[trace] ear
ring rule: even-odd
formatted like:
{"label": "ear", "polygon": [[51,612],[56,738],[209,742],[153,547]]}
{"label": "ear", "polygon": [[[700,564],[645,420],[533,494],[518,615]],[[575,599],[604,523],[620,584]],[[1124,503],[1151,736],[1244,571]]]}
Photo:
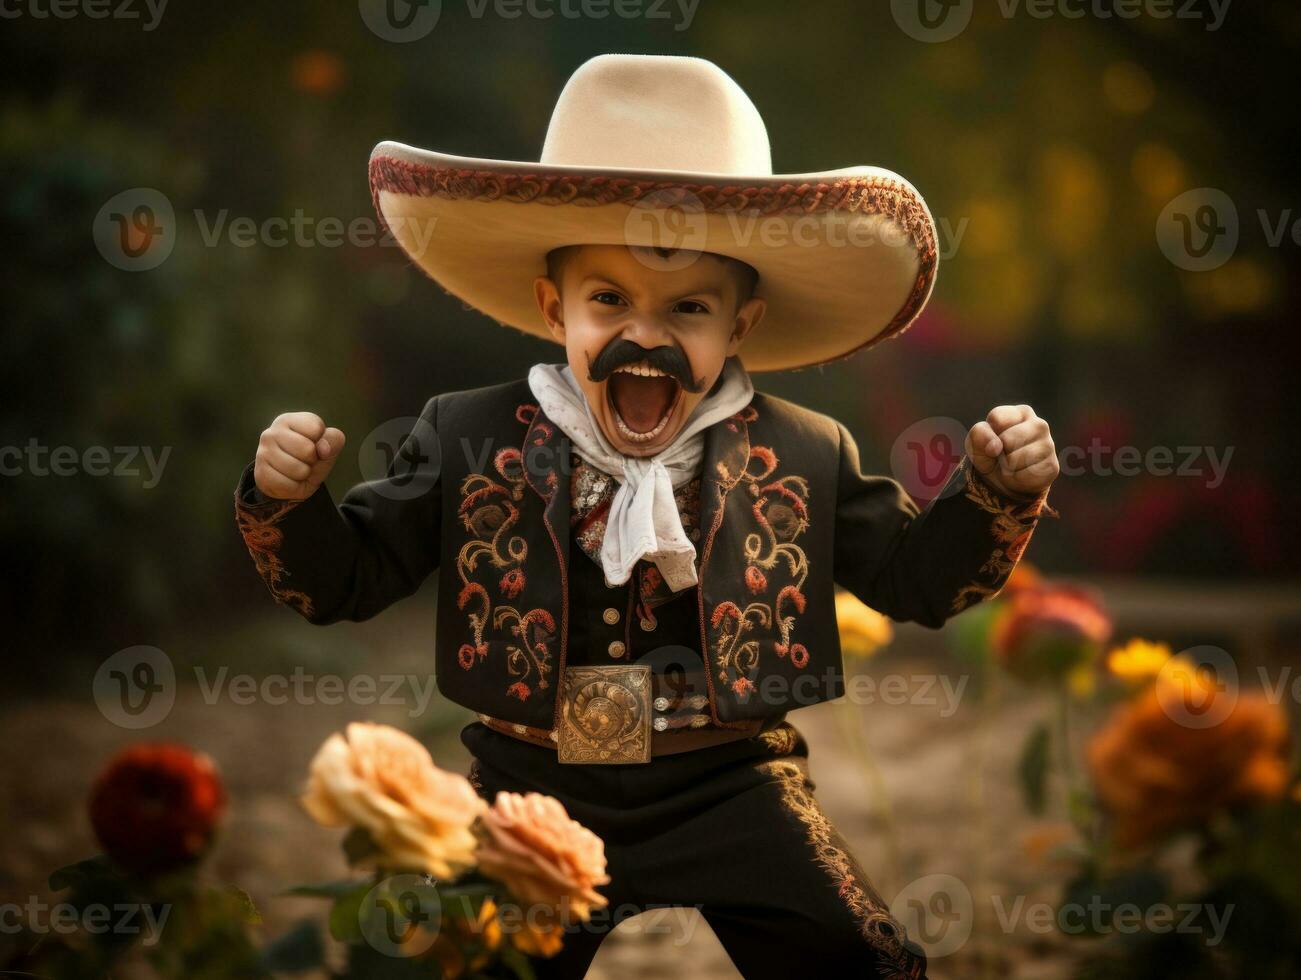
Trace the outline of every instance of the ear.
{"label": "ear", "polygon": [[565,329],[563,319],[563,306],[557,286],[552,280],[545,276],[538,276],[533,282],[535,298],[540,312],[554,339],[563,344],[565,337]]}
{"label": "ear", "polygon": [[728,343],[727,356],[733,356],[738,352],[748,334],[761,322],[766,311],[766,301],[758,297],[752,297],[741,306],[736,315],[733,331]]}

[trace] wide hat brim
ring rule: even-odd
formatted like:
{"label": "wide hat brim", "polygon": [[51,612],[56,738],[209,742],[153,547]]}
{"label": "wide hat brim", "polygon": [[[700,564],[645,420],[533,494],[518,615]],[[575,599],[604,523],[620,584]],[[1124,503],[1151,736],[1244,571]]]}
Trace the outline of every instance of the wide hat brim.
{"label": "wide hat brim", "polygon": [[842,358],[902,332],[918,317],[933,288],[938,262],[934,221],[923,199],[908,181],[888,170],[866,167],[799,175],[738,176],[552,165],[453,156],[384,141],[373,150],[369,165],[371,191],[379,217],[412,260],[448,292],[497,321],[543,339],[552,339],[535,303],[533,279],[544,273],[547,252],[573,243],[669,247],[728,255],[751,265],[760,273],[756,293],[767,302],[767,314],[743,344],[740,357],[749,371],[769,371],[805,367]]}

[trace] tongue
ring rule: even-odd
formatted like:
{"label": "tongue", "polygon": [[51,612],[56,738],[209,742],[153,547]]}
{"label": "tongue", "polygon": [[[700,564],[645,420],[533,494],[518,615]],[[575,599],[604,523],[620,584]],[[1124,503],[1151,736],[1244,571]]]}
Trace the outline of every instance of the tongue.
{"label": "tongue", "polygon": [[642,433],[652,431],[671,408],[678,384],[671,376],[643,377],[623,372],[616,372],[609,377],[609,389],[614,407],[625,424],[635,432]]}

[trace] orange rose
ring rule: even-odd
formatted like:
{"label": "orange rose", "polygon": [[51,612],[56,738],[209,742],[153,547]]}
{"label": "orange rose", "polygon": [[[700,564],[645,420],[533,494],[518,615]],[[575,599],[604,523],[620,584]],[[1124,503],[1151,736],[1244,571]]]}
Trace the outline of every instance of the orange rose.
{"label": "orange rose", "polygon": [[608,900],[595,891],[595,887],[609,882],[602,839],[569,817],[562,804],[555,798],[535,793],[522,794],[501,791],[480,821],[480,841],[477,857],[482,874],[502,882],[514,897],[524,903],[549,906],[559,911],[563,905],[585,922],[593,907],[604,907]]}
{"label": "orange rose", "polygon": [[[1188,664],[1186,670],[1166,670],[1132,702],[1121,705],[1088,746],[1088,762],[1100,802],[1114,820],[1114,838],[1119,847],[1130,848],[1153,842],[1173,829],[1203,825],[1211,816],[1234,805],[1277,800],[1286,790],[1289,776],[1287,719],[1282,709],[1261,694],[1217,687],[1213,676]],[[1190,723],[1189,719],[1210,719],[1210,724]]]}
{"label": "orange rose", "polygon": [[367,831],[380,852],[372,863],[387,868],[426,872],[440,878],[453,878],[474,864],[475,837],[469,828],[487,806],[465,777],[437,768],[426,748],[408,734],[388,726],[368,723],[348,724],[345,737],[336,733],[323,744],[311,764],[309,782],[301,803],[311,816],[323,826],[355,826]]}

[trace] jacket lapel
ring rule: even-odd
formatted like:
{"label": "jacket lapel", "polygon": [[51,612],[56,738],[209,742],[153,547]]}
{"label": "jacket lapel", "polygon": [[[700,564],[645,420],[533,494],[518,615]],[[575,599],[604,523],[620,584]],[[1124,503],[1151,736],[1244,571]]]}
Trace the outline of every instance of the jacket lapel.
{"label": "jacket lapel", "polygon": [[753,410],[748,407],[731,417],[715,424],[706,430],[700,499],[701,503],[701,526],[706,535],[701,558],[702,569],[710,553],[722,516],[726,496],[738,483],[748,464],[749,452],[748,420],[754,417]]}
{"label": "jacket lapel", "polygon": [[[570,445],[563,433],[539,408],[530,424],[521,450],[526,481],[545,502],[544,521],[549,529],[561,543],[567,538],[570,512],[570,497],[568,485]],[[568,548],[558,546],[558,558],[563,569],[567,568]]]}
{"label": "jacket lapel", "polygon": [[[570,462],[570,442],[556,424],[547,418],[539,406],[530,424],[522,448],[525,478],[529,485],[544,501],[543,521],[554,549],[560,586],[559,606],[560,642],[555,680],[558,686],[563,677],[567,657],[568,625],[570,613],[569,572]],[[560,725],[562,700],[555,696],[552,727]]]}

